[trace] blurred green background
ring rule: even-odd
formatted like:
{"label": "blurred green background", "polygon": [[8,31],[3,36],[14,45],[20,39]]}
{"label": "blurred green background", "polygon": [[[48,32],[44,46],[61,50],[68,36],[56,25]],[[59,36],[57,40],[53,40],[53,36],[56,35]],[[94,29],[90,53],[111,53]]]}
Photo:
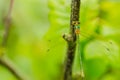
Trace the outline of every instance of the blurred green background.
{"label": "blurred green background", "polygon": [[[62,35],[62,34],[67,33],[69,32],[70,12],[70,8],[71,0],[15,0],[14,3],[12,14],[12,22],[8,40],[7,45],[6,54],[13,62],[20,71],[31,80],[62,80],[62,76],[65,56],[66,54],[66,50],[67,46],[65,41],[63,40]],[[81,53],[83,58],[85,74],[86,76],[86,80],[120,80],[120,37],[119,39],[120,33],[120,0],[82,0],[81,3],[81,10],[80,14],[81,30],[80,38],[81,46]],[[4,32],[3,19],[7,14],[8,9],[10,0],[0,0],[0,44],[2,41],[3,34]],[[79,80],[79,74],[80,70],[79,58],[79,54],[76,52],[73,69],[73,76],[74,80]],[[1,66],[0,67],[0,80],[17,80],[8,70]]]}

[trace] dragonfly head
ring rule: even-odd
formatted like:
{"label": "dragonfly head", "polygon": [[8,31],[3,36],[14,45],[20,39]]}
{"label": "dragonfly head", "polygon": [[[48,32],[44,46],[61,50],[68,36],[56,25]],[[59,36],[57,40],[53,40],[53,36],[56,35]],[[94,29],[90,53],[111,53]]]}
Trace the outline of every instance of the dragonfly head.
{"label": "dragonfly head", "polygon": [[74,21],[73,20],[72,25],[77,26],[81,23],[78,21]]}

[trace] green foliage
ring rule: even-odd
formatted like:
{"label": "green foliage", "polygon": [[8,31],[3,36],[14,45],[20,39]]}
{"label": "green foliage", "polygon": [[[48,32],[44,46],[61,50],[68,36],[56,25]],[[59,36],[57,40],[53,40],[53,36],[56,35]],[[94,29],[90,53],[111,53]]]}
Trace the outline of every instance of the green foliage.
{"label": "green foliage", "polygon": [[[63,40],[62,35],[62,34],[67,33],[69,34],[70,11],[70,4],[71,0],[15,0],[14,6],[12,14],[12,20],[11,29],[7,45],[6,55],[13,61],[23,74],[27,75],[31,80],[61,80],[63,73],[64,60],[66,53],[67,46],[65,41]],[[80,19],[81,25],[80,23],[81,29],[80,33],[81,51],[83,59],[85,72],[87,80],[119,80],[120,78],[119,76],[120,72],[120,41],[119,37],[120,33],[120,19],[120,10],[119,12],[120,5],[119,1],[115,0],[102,0],[99,4],[99,0],[82,0],[81,6]],[[4,31],[3,19],[7,13],[8,5],[9,5],[7,0],[0,0],[0,42],[2,42],[3,35]],[[15,80],[14,77],[9,71],[2,67],[0,67],[0,79],[5,80]],[[73,73],[74,74],[79,73],[80,69],[79,60],[79,55],[76,51],[76,57],[74,62]],[[107,72],[110,66],[110,72],[107,73]]]}

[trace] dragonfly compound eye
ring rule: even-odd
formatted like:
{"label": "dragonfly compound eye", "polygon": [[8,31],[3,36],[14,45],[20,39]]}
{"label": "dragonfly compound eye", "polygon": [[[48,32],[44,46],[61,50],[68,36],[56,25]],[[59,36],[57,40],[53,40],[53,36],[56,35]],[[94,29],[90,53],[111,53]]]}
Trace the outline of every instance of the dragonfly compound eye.
{"label": "dragonfly compound eye", "polygon": [[77,26],[81,23],[78,21],[74,21],[73,20],[72,25]]}

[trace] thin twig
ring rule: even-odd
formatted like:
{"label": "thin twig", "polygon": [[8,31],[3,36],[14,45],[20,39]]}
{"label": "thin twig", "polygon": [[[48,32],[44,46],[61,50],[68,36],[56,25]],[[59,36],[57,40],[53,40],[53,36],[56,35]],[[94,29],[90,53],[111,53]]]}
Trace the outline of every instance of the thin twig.
{"label": "thin twig", "polygon": [[[18,72],[17,68],[16,70],[13,63],[9,60],[8,60],[7,56],[3,55],[5,54],[3,50],[1,54],[3,54],[0,58],[0,64],[10,71],[18,80],[27,80],[25,79],[24,79],[22,75],[21,76],[20,72]],[[3,36],[3,39],[1,47],[5,48],[7,43],[8,38],[10,30],[11,18],[11,14],[13,6],[14,0],[10,0],[10,6],[8,10],[7,17],[6,15],[4,24],[5,30],[5,32]]]}
{"label": "thin twig", "polygon": [[[71,13],[70,28],[70,33],[71,37],[70,40],[69,39],[64,39],[67,41],[68,44],[67,52],[67,56],[65,60],[66,64],[65,62],[65,67],[64,70],[65,68],[64,73],[64,80],[72,80],[72,68],[75,54],[76,46],[76,37],[74,25],[71,23],[74,21],[79,21],[79,16],[80,4],[80,0],[72,0],[71,7]],[[70,41],[68,41],[66,40],[69,40]]]}
{"label": "thin twig", "polygon": [[4,25],[5,27],[5,31],[3,36],[2,47],[5,47],[7,42],[10,29],[11,18],[11,14],[13,6],[14,0],[10,0],[10,6],[8,10],[7,17],[6,15]]}
{"label": "thin twig", "polygon": [[20,75],[20,71],[19,73],[18,71],[15,67],[13,63],[5,56],[2,56],[0,59],[0,64],[10,71],[18,80],[25,80],[21,74]]}

